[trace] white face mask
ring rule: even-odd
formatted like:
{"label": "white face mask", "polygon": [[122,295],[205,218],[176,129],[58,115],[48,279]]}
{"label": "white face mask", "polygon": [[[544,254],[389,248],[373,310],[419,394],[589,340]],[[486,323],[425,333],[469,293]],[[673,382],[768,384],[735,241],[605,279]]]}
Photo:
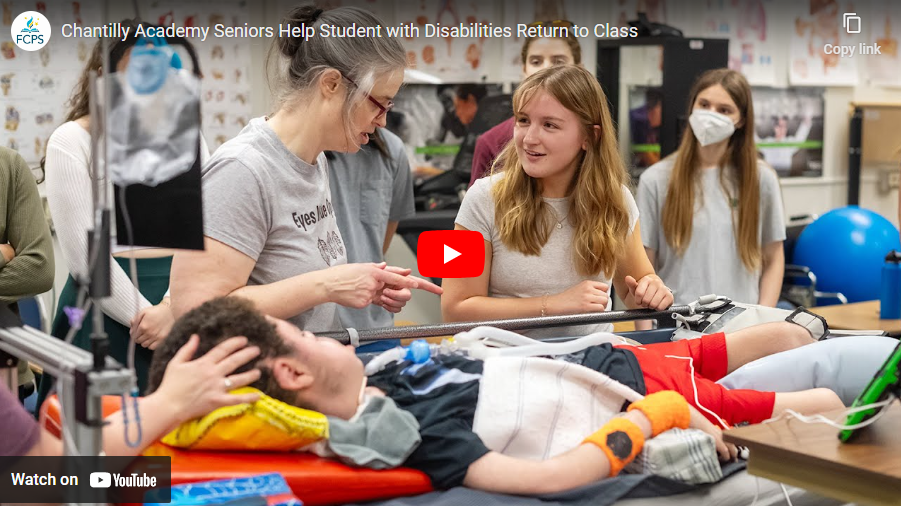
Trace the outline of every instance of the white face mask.
{"label": "white face mask", "polygon": [[735,126],[731,119],[724,115],[713,111],[702,109],[695,109],[689,117],[689,123],[696,138],[702,147],[717,143],[729,138],[735,132]]}

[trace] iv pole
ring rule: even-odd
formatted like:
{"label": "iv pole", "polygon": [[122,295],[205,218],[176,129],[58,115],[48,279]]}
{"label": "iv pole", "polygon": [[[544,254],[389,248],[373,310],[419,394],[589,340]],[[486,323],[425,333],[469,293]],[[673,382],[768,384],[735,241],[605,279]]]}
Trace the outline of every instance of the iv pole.
{"label": "iv pole", "polygon": [[[88,265],[87,275],[88,293],[93,302],[91,345],[91,351],[86,351],[30,327],[18,325],[9,309],[2,307],[0,311],[0,328],[0,369],[16,365],[6,354],[38,364],[46,372],[56,377],[64,424],[60,431],[73,437],[63,437],[65,455],[99,456],[102,452],[102,396],[129,394],[136,383],[134,373],[107,356],[109,344],[104,328],[104,315],[98,303],[100,299],[110,296],[110,212],[108,195],[107,138],[103,133],[107,130],[110,95],[109,88],[104,82],[101,99],[97,75],[90,75],[90,114],[94,215],[94,228],[88,232]],[[109,40],[102,38],[102,71],[107,77],[111,74],[109,54]],[[109,21],[109,0],[103,0],[103,22]],[[14,378],[10,383],[13,392],[16,386]]]}

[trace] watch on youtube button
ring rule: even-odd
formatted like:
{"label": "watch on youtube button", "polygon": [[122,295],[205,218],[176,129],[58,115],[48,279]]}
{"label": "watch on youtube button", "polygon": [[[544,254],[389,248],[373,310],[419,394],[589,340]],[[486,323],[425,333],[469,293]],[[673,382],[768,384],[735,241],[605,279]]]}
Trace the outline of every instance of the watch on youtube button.
{"label": "watch on youtube button", "polygon": [[454,230],[450,231],[432,231],[424,232],[419,235],[417,246],[417,264],[419,272],[422,276],[440,278],[453,278],[476,277],[481,275],[484,269],[485,242],[480,232],[473,231]]}

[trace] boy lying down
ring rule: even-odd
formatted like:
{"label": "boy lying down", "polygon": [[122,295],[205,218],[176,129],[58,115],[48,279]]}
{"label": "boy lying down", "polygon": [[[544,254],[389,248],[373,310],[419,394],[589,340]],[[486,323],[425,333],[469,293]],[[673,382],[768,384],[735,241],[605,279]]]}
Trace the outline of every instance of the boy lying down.
{"label": "boy lying down", "polygon": [[[397,363],[368,378],[354,349],[329,338],[319,338],[287,322],[265,316],[245,300],[229,297],[210,300],[178,319],[162,346],[155,352],[149,380],[151,392],[160,382],[166,363],[194,333],[200,336],[199,355],[232,336],[244,336],[262,351],[256,362],[236,371],[257,367],[262,375],[252,386],[278,400],[346,420],[354,418],[366,396],[387,395],[399,408],[412,414],[418,423],[421,442],[402,465],[426,472],[438,490],[461,485],[485,491],[518,494],[539,494],[563,491],[616,475],[640,452],[646,440],[672,428],[697,428],[713,436],[721,461],[736,457],[736,448],[723,442],[720,429],[710,421],[720,419],[729,424],[758,423],[788,408],[806,414],[844,407],[839,398],[827,388],[785,393],[727,389],[714,382],[746,363],[762,356],[813,342],[805,328],[786,322],[764,324],[727,335],[715,334],[692,340],[642,346],[596,346],[569,358],[569,362],[538,358],[526,359],[530,364],[560,366],[548,385],[528,374],[517,376],[517,370],[505,371],[492,362],[511,359],[476,360],[460,355],[440,355],[425,364]],[[485,399],[568,391],[566,368],[593,374],[602,373],[646,397],[630,404],[622,415],[600,422],[581,434],[570,434],[567,451],[548,451],[534,459],[517,458],[506,451],[503,441],[486,444],[482,433],[497,432],[497,424],[509,423],[484,413],[492,412]],[[591,423],[592,417],[579,407],[562,413],[550,405],[547,418],[585,418]],[[517,427],[502,434],[528,439],[530,427]],[[547,434],[535,434],[537,446],[552,448]]]}

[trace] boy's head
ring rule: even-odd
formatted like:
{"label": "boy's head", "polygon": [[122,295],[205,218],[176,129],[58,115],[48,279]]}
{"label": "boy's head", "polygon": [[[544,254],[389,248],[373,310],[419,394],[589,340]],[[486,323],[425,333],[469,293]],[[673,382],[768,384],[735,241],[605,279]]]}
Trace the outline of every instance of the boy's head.
{"label": "boy's head", "polygon": [[195,357],[201,356],[226,339],[236,336],[246,336],[249,346],[259,346],[260,354],[256,360],[237,369],[233,375],[256,367],[261,373],[260,379],[250,385],[272,397],[294,405],[316,410],[328,415],[350,418],[355,412],[364,378],[362,362],[357,357],[352,347],[342,345],[334,339],[317,337],[283,320],[265,316],[246,300],[234,297],[221,297],[207,302],[188,312],[175,322],[171,331],[160,347],[155,351],[149,374],[148,393],[153,392],[160,384],[168,362],[194,333],[201,339]]}

